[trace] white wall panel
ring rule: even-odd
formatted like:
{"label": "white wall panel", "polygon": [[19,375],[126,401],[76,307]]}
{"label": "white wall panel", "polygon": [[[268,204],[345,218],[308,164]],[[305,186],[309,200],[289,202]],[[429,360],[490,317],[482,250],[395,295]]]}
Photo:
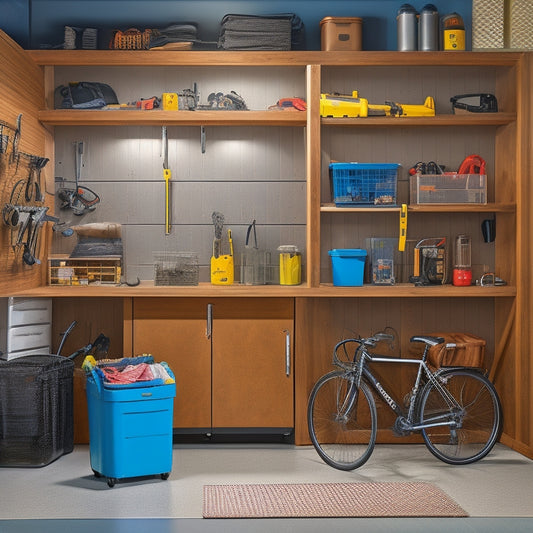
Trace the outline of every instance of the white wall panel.
{"label": "white wall panel", "polygon": [[244,100],[250,110],[262,110],[275,103],[280,98],[305,95],[304,67],[281,67],[275,68],[250,67],[242,70],[237,67],[181,67],[177,68],[167,67],[100,67],[56,67],[55,86],[66,84],[70,81],[96,81],[109,84],[114,90],[120,103],[127,103],[154,96],[160,96],[164,92],[179,92],[185,89],[191,89],[196,81],[201,104],[207,104],[209,93],[236,91]]}
{"label": "white wall panel", "polygon": [[[244,245],[247,227],[255,218],[260,248],[274,250],[281,244],[296,244],[305,255],[306,193],[305,162],[305,137],[303,128],[254,127],[206,127],[206,151],[202,154],[200,143],[200,127],[168,127],[169,147],[169,165],[172,172],[171,195],[171,235],[165,235],[165,193],[161,152],[161,127],[57,127],[55,135],[56,144],[55,175],[69,182],[56,182],[56,188],[63,186],[72,187],[75,174],[75,141],[83,141],[85,151],[80,183],[95,191],[102,199],[96,210],[80,217],[67,210],[56,210],[65,226],[107,221],[123,224],[124,270],[128,278],[153,279],[153,251],[198,251],[201,266],[200,281],[209,281],[208,267],[214,234],[211,216],[213,211],[220,211],[225,215],[226,228],[232,229],[237,264]],[[76,236],[66,238],[54,231],[53,252],[70,254],[77,241]]]}

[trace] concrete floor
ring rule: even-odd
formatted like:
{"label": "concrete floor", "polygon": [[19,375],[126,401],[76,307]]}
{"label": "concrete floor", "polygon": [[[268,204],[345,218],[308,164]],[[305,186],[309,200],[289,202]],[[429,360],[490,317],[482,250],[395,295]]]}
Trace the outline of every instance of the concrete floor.
{"label": "concrete floor", "polygon": [[[533,531],[533,461],[499,444],[480,462],[465,466],[452,466],[441,462],[430,454],[424,445],[378,445],[369,461],[359,469],[351,472],[338,471],[324,464],[313,448],[288,445],[241,445],[202,444],[202,445],[174,445],[172,473],[167,482],[155,477],[121,480],[110,490],[104,478],[97,478],[92,474],[88,446],[77,446],[73,452],[42,468],[0,468],[0,532],[7,533],[30,531],[62,533],[75,530],[79,533],[142,532],[250,531],[252,522],[254,532],[271,531],[351,531],[362,526],[364,531],[449,531],[451,524],[454,531]],[[443,490],[469,513],[470,519],[326,519],[202,520],[202,489],[204,484],[241,483],[360,482],[365,481],[421,481],[432,482]]]}

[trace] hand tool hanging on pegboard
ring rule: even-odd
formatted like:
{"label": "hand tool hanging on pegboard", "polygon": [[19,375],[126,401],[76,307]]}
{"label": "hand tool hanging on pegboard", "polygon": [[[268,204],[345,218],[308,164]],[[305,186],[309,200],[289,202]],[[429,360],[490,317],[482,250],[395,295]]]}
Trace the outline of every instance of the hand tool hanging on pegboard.
{"label": "hand tool hanging on pegboard", "polygon": [[163,177],[165,182],[165,234],[169,236],[171,229],[171,204],[170,189],[171,171],[168,164],[168,138],[167,127],[163,125],[162,130],[163,173]]}
{"label": "hand tool hanging on pegboard", "polygon": [[20,137],[20,133],[22,114],[18,114],[16,126],[11,125],[4,121],[0,120],[0,154],[7,154],[9,151],[10,137],[11,139],[11,145],[10,162],[16,161],[18,154],[18,144]]}
{"label": "hand tool hanging on pegboard", "polygon": [[[28,265],[40,264],[37,254],[37,246],[40,234],[40,228],[48,221],[58,223],[58,218],[48,215],[48,207],[42,205],[44,201],[44,196],[42,192],[40,176],[42,170],[48,162],[48,158],[20,152],[18,146],[21,134],[21,123],[22,115],[19,114],[16,127],[9,126],[2,122],[0,126],[0,153],[7,153],[9,144],[11,144],[10,162],[16,165],[14,176],[18,173],[20,167],[28,169],[27,177],[18,180],[12,188],[9,199],[2,208],[2,218],[4,223],[10,230],[10,243],[15,253],[22,249],[22,261]],[[9,140],[9,133],[12,133],[12,141]]]}
{"label": "hand tool hanging on pegboard", "polygon": [[61,201],[60,209],[71,209],[73,213],[78,216],[84,215],[88,211],[94,211],[100,201],[100,197],[93,191],[87,187],[79,185],[81,174],[81,168],[83,167],[84,141],[77,141],[74,143],[75,149],[75,188],[60,187],[58,191],[58,197]]}
{"label": "hand tool hanging on pegboard", "polygon": [[21,248],[23,249],[22,260],[28,265],[41,264],[37,256],[37,245],[41,227],[48,221],[56,223],[60,220],[47,214],[49,208],[45,206],[25,206],[6,204],[3,210],[3,222],[11,228],[11,246],[16,251]]}

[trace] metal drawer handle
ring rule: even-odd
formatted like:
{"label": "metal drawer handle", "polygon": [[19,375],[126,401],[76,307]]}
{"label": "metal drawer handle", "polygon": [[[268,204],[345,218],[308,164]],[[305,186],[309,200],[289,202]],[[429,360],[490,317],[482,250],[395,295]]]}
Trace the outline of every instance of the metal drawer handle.
{"label": "metal drawer handle", "polygon": [[285,370],[286,376],[290,376],[291,368],[291,352],[290,348],[291,346],[291,342],[290,331],[286,329],[282,330],[286,334],[285,343]]}
{"label": "metal drawer handle", "polygon": [[207,304],[207,314],[206,333],[206,337],[207,339],[211,339],[212,333],[212,311],[213,305],[211,304]]}

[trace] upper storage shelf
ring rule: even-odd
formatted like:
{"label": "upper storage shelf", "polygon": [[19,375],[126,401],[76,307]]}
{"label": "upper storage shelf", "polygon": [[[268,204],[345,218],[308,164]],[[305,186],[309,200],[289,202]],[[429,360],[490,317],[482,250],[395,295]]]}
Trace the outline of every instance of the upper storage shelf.
{"label": "upper storage shelf", "polygon": [[148,111],[136,110],[52,110],[50,111],[40,111],[38,115],[41,123],[57,126],[83,125],[94,126],[135,125],[149,126],[153,125],[188,126],[196,125],[209,126],[259,126],[306,126],[306,112],[258,111],[175,111],[152,110]]}
{"label": "upper storage shelf", "polygon": [[387,52],[376,51],[346,52],[338,51],[334,52],[292,51],[283,52],[275,51],[167,51],[76,50],[31,50],[27,53],[38,65],[45,66],[303,66],[308,65],[343,66],[512,66],[517,63],[522,54],[518,52]]}
{"label": "upper storage shelf", "polygon": [[[69,50],[34,50],[27,52],[37,64],[44,67],[50,87],[54,84],[53,68],[69,66],[76,67],[233,67],[297,67],[304,68],[309,65],[336,67],[398,67],[439,66],[448,67],[489,66],[511,68],[518,63],[522,53],[474,52],[328,52],[300,51],[290,52],[268,51],[171,51]],[[269,126],[302,127],[307,125],[308,118],[304,112],[284,112],[260,110],[248,111],[174,111],[154,110],[150,111],[122,110],[57,110],[47,109],[39,112],[39,119],[42,123],[53,126],[87,125],[92,126],[134,125],[219,126]],[[321,125],[328,126],[365,127],[474,126],[500,126],[516,121],[516,112],[501,112],[492,114],[460,115],[440,114],[435,117],[420,117],[406,118],[376,117],[352,119],[335,118],[321,118]]]}

